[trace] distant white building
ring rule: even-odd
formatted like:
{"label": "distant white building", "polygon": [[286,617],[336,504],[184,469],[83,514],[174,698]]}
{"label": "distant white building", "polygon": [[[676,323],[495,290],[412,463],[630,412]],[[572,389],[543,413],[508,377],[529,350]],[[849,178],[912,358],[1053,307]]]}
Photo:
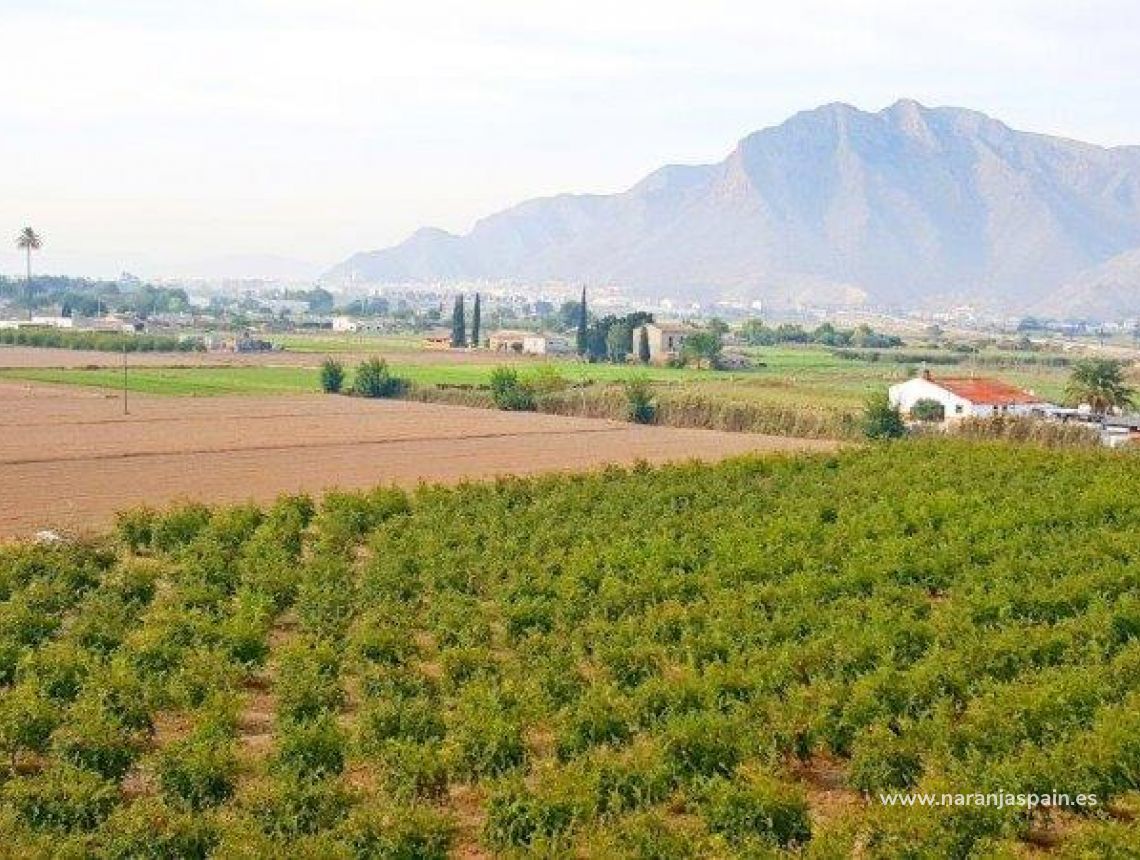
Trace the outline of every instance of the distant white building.
{"label": "distant white building", "polygon": [[498,330],[491,333],[487,336],[488,349],[495,352],[504,352],[523,353],[526,339],[532,336],[531,332],[512,330]]}
{"label": "distant white building", "polygon": [[557,355],[568,354],[573,351],[570,341],[566,338],[558,335],[536,334],[524,337],[522,344],[522,352],[526,354],[543,355]]}
{"label": "distant white building", "polygon": [[998,380],[982,378],[935,378],[925,369],[920,375],[889,388],[889,401],[906,416],[919,401],[933,401],[942,405],[945,420],[958,420],[968,417],[983,417],[1004,414],[1024,416],[1041,412],[1052,406],[1032,393]]}
{"label": "distant white building", "polygon": [[60,315],[58,316],[33,316],[29,325],[38,326],[43,326],[64,329],[70,329],[74,327],[75,323],[73,317]]}
{"label": "distant white building", "polygon": [[566,338],[559,335],[513,330],[499,330],[488,334],[487,345],[490,351],[534,355],[550,355],[567,354],[573,351],[570,341]]}
{"label": "distant white building", "polygon": [[102,317],[87,319],[80,319],[75,326],[88,331],[110,333],[131,333],[142,331],[145,327],[144,322],[131,316],[109,314]]}
{"label": "distant white building", "polygon": [[332,332],[343,333],[366,332],[379,332],[385,330],[384,320],[368,318],[356,318],[345,315],[333,316],[331,323]]}

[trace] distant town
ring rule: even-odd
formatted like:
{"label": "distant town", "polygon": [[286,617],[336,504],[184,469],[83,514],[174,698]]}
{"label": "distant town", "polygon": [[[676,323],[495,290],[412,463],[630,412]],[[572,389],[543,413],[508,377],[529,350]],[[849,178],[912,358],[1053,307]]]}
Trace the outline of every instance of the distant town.
{"label": "distant town", "polygon": [[[84,331],[127,331],[201,336],[214,346],[257,340],[258,335],[288,332],[321,332],[424,333],[448,324],[455,295],[482,296],[485,333],[506,328],[537,332],[572,329],[580,285],[524,285],[480,282],[387,285],[334,291],[312,282],[284,282],[266,279],[165,279],[146,282],[126,272],[115,280],[33,275],[29,297],[26,279],[0,278],[0,328],[43,326]],[[966,305],[937,310],[910,310],[889,307],[720,301],[712,302],[644,298],[615,286],[590,287],[591,309],[600,315],[645,312],[658,318],[699,323],[717,318],[733,324],[755,319],[814,327],[824,322],[852,326],[864,324],[894,332],[916,334],[933,326],[975,335],[1029,335],[1140,345],[1140,318],[1108,320],[1056,319],[997,313]]]}

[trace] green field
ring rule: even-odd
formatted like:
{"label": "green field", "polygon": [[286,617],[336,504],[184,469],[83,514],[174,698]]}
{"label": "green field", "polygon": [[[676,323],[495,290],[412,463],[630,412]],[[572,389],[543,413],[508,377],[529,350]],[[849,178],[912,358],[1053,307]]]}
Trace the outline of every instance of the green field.
{"label": "green field", "polygon": [[[672,391],[719,399],[784,406],[857,409],[869,394],[905,378],[910,365],[887,361],[846,360],[822,348],[775,347],[749,350],[756,367],[741,371],[717,371],[655,367],[645,368],[607,364],[585,364],[576,360],[518,361],[512,363],[524,374],[546,364],[573,384],[616,382],[641,373]],[[316,369],[288,366],[215,368],[130,368],[127,383],[131,390],[153,394],[203,396],[223,394],[266,394],[317,391]],[[478,386],[488,384],[494,363],[428,363],[415,361],[416,354],[396,351],[388,358],[394,373],[422,386]],[[1066,370],[1027,366],[998,369],[961,365],[935,369],[944,375],[978,375],[997,376],[1033,389],[1044,397],[1059,397],[1063,388]],[[121,371],[113,369],[0,369],[0,378],[119,388],[122,384]],[[1010,363],[1016,366],[1016,356],[1009,356]]]}
{"label": "green field", "polygon": [[[316,368],[289,366],[251,366],[247,367],[137,367],[128,370],[128,388],[146,393],[176,395],[203,395],[257,393],[286,393],[318,390],[318,373]],[[715,381],[719,384],[731,384],[733,380],[750,379],[760,374],[769,375],[768,371],[744,372],[715,371],[656,367],[640,368],[608,364],[590,364],[569,360],[510,362],[523,374],[544,366],[553,368],[571,383],[619,381],[638,374],[657,382],[696,384]],[[491,363],[414,363],[396,359],[388,360],[393,373],[422,385],[487,385],[496,365]],[[0,370],[0,378],[115,388],[122,386],[122,370],[113,368],[89,369],[19,368]],[[805,368],[799,355],[786,365],[790,369]]]}
{"label": "green field", "polygon": [[[0,829],[12,856],[435,858],[454,856],[669,858],[807,858],[1133,857],[1140,838],[1140,460],[1102,452],[1052,452],[1030,447],[914,441],[861,447],[832,456],[771,458],[432,488],[329,496],[317,510],[304,498],[283,499],[270,509],[183,507],[124,516],[116,536],[76,545],[0,548]],[[881,798],[889,792],[1094,795],[1096,804],[1062,809],[888,806]]]}
{"label": "green field", "polygon": [[[127,390],[140,393],[173,396],[212,396],[232,394],[282,394],[318,391],[318,372],[316,368],[293,367],[233,367],[213,368],[207,367],[187,368],[140,367],[128,369]],[[0,379],[11,379],[50,383],[122,389],[123,373],[121,369],[108,368],[90,369],[23,368],[0,370]]]}
{"label": "green field", "polygon": [[[127,389],[141,394],[180,397],[209,397],[221,395],[285,395],[318,390],[318,373],[316,367],[131,367],[127,375]],[[112,367],[93,368],[89,370],[65,370],[53,367],[23,367],[0,371],[0,379],[20,380],[122,390],[123,372]]]}
{"label": "green field", "polygon": [[418,334],[369,334],[347,333],[345,334],[280,334],[272,336],[271,341],[276,345],[293,352],[326,354],[375,352],[383,354],[396,353],[413,353],[422,351],[423,336]]}
{"label": "green field", "polygon": [[[317,368],[290,366],[251,366],[247,367],[148,367],[130,368],[127,375],[129,390],[161,395],[188,396],[314,392],[319,390]],[[641,371],[654,381],[681,382],[703,379],[731,380],[734,375],[721,372],[655,368],[642,371],[611,365],[586,365],[574,362],[550,362],[569,382],[621,380]],[[394,362],[389,365],[393,373],[421,385],[487,385],[494,369],[492,364],[407,364]],[[111,368],[89,369],[22,368],[0,370],[0,378],[112,388],[122,388],[123,370]],[[523,373],[538,366],[538,362],[518,366]],[[350,382],[352,368],[347,367]]]}

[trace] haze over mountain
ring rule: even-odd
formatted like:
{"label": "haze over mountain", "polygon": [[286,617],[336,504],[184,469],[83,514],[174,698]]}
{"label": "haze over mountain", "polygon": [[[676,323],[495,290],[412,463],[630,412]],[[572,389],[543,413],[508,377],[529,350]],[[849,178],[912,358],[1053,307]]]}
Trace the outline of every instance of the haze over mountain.
{"label": "haze over mountain", "polygon": [[1099,320],[1111,320],[1119,318],[1140,318],[1140,246],[1115,256],[1103,263],[1083,272],[1053,292],[1031,310],[1040,315],[1059,318],[1086,317]]}
{"label": "haze over mountain", "polygon": [[167,266],[156,271],[159,276],[175,276],[215,280],[222,279],[261,279],[283,281],[307,281],[318,277],[322,267],[317,264],[289,257],[267,254],[231,254],[200,259]]}
{"label": "haze over mountain", "polygon": [[[355,255],[325,274],[325,281],[367,283],[501,279],[523,282],[560,281],[619,285],[647,295],[758,299],[779,305],[800,302],[933,306],[968,301],[995,308],[1026,310],[1046,305],[1074,315],[1093,308],[1103,315],[1115,313],[1119,303],[1104,296],[1140,295],[1140,265],[1103,296],[1087,282],[1102,263],[1140,247],[1140,147],[1104,147],[1015,130],[981,113],[961,108],[928,108],[904,99],[874,114],[837,102],[806,112],[744,138],[727,158],[718,164],[662,167],[623,193],[608,195],[566,195],[531,200],[479,221],[466,236],[425,227],[397,246]],[[1072,293],[1091,296],[1089,301],[1065,302],[1064,286],[1085,285]]]}

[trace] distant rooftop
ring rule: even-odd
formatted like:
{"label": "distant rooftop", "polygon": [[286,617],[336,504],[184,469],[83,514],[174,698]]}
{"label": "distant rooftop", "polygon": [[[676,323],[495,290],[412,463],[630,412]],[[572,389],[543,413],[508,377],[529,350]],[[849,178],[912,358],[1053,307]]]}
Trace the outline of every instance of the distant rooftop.
{"label": "distant rooftop", "polygon": [[1043,402],[1040,398],[1026,391],[999,380],[980,378],[931,378],[933,383],[972,403],[997,406],[1034,404]]}
{"label": "distant rooftop", "polygon": [[506,339],[511,338],[521,339],[522,338],[537,336],[535,332],[530,331],[502,329],[491,332],[488,336],[494,338]]}

